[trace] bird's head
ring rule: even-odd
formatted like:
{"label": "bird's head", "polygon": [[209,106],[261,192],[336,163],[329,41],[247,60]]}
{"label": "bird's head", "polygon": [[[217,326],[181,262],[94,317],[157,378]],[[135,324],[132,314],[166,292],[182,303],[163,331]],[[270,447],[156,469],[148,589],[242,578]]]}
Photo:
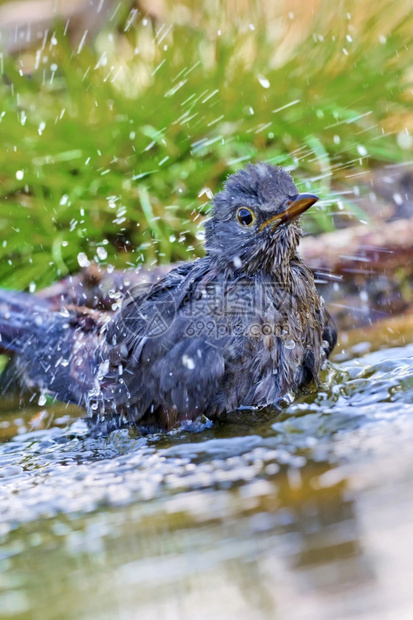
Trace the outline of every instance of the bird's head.
{"label": "bird's head", "polygon": [[212,216],[206,224],[206,249],[209,256],[225,267],[241,269],[253,274],[258,268],[273,271],[284,270],[294,256],[302,233],[298,222],[299,216],[318,200],[317,196],[310,194],[300,194],[291,177],[284,169],[264,163],[257,163],[235,173],[229,177],[222,191],[214,197]]}

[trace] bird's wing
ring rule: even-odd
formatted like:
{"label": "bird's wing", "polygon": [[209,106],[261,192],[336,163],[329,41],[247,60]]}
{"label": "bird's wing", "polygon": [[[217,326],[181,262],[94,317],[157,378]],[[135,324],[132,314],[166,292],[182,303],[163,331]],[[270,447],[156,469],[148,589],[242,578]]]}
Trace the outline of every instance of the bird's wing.
{"label": "bird's wing", "polygon": [[109,347],[119,345],[125,352],[125,347],[136,346],[138,340],[145,337],[149,327],[154,323],[154,317],[169,319],[162,314],[174,313],[181,302],[191,284],[191,280],[188,276],[200,260],[192,263],[185,263],[172,270],[152,285],[137,285],[127,291],[120,310],[114,316],[108,327],[106,334],[106,341]]}
{"label": "bird's wing", "polygon": [[133,408],[135,420],[158,408],[168,411],[179,411],[182,417],[196,417],[198,410],[202,410],[216,391],[225,370],[223,346],[217,346],[216,339],[205,334],[198,336],[187,331],[190,321],[183,310],[188,296],[192,294],[196,283],[205,274],[199,261],[173,271],[153,287],[149,295],[130,301],[111,324],[108,330],[106,346],[101,351],[102,360],[109,359],[109,366],[101,382],[101,399],[106,411]]}
{"label": "bird's wing", "polygon": [[158,395],[159,402],[166,411],[176,410],[184,417],[195,417],[198,411],[203,411],[211,398],[216,392],[225,370],[224,358],[220,349],[204,338],[192,337],[176,342],[168,352],[157,360],[151,368],[150,379],[154,393]]}

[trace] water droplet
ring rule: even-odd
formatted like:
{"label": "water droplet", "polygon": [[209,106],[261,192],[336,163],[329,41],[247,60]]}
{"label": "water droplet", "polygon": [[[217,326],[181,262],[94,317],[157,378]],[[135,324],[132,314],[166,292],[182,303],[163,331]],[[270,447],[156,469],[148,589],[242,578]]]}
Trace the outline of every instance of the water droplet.
{"label": "water droplet", "polygon": [[358,153],[362,156],[367,156],[368,152],[366,148],[362,145],[358,145],[357,148]]}
{"label": "water droplet", "polygon": [[46,404],[47,400],[45,395],[43,394],[42,393],[39,397],[38,402],[39,406],[44,406]]}
{"label": "water droplet", "polygon": [[412,148],[413,144],[413,139],[409,132],[406,130],[407,131],[400,132],[397,136],[397,142],[399,146],[403,149],[408,150]]}
{"label": "water droplet", "polygon": [[193,358],[185,354],[182,357],[182,364],[187,368],[191,370],[192,370],[195,368],[195,364]]}
{"label": "water droplet", "polygon": [[16,173],[16,179],[18,180],[22,180],[24,177],[24,171],[22,170],[18,170]]}
{"label": "water droplet", "polygon": [[105,260],[107,257],[107,253],[106,249],[100,246],[98,246],[96,250],[97,255],[100,260]]}
{"label": "water droplet", "polygon": [[264,76],[262,75],[258,75],[258,80],[260,84],[263,88],[267,89],[270,87],[270,83],[268,79]]}
{"label": "water droplet", "polygon": [[101,363],[98,370],[97,376],[98,380],[100,380],[108,373],[109,369],[109,362],[108,360],[106,361]]}
{"label": "water droplet", "polygon": [[80,252],[77,256],[77,258],[79,266],[83,268],[88,267],[90,266],[90,262],[86,254],[82,252]]}
{"label": "water droplet", "polygon": [[197,239],[203,241],[205,238],[205,232],[203,230],[199,230],[195,235]]}
{"label": "water droplet", "polygon": [[210,200],[213,198],[213,194],[212,190],[208,187],[207,186],[203,188],[202,188],[198,194],[199,199],[200,198],[204,195]]}
{"label": "water droplet", "polygon": [[284,346],[285,348],[290,350],[294,349],[295,345],[296,345],[295,341],[291,339],[284,341]]}

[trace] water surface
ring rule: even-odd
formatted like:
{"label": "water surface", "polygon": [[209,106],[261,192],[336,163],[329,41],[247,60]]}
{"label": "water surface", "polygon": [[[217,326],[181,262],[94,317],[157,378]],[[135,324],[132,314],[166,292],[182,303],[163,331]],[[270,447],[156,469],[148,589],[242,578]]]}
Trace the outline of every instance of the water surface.
{"label": "water surface", "polygon": [[285,408],[281,415],[253,416],[253,424],[236,422],[141,438],[134,430],[119,430],[106,437],[92,436],[76,410],[62,406],[32,407],[13,414],[2,413],[0,427],[0,617],[49,620],[133,618],[198,619],[211,618],[304,620],[412,618],[411,584],[413,577],[413,451],[413,344],[328,366],[320,393],[299,399]]}

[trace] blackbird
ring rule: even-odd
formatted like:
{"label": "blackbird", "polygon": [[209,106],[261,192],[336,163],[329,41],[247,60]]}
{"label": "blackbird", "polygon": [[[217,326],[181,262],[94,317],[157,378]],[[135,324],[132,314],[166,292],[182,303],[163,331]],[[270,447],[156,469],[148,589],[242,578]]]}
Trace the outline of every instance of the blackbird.
{"label": "blackbird", "polygon": [[12,360],[4,375],[3,384],[15,383],[53,395],[57,399],[85,407],[91,417],[112,428],[130,423],[143,427],[170,429],[186,420],[193,420],[202,414],[214,421],[233,411],[275,405],[288,394],[293,395],[306,386],[317,386],[322,366],[336,344],[336,329],[316,289],[312,272],[304,265],[297,252],[301,231],[298,217],[319,199],[314,195],[299,193],[290,175],[283,168],[259,162],[228,177],[223,190],[214,197],[212,215],[205,225],[205,256],[178,266],[154,283],[132,288],[126,292],[117,312],[101,312],[64,303],[64,295],[61,304],[23,292],[0,291],[0,333],[2,350],[12,354]]}

